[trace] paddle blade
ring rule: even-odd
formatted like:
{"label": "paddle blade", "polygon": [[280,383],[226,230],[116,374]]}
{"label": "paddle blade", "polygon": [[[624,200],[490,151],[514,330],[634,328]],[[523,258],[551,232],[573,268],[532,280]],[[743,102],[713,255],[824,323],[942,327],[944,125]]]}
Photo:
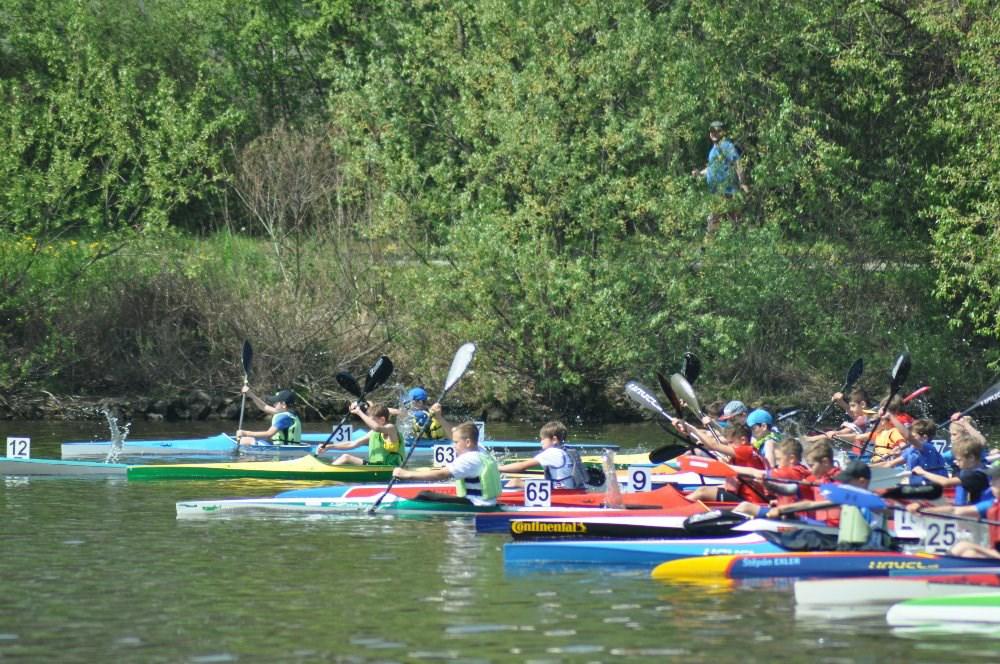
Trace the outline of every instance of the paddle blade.
{"label": "paddle blade", "polygon": [[831,502],[837,504],[843,504],[872,509],[883,509],[887,506],[884,500],[872,492],[853,486],[841,484],[822,484],[819,489],[821,494]]}
{"label": "paddle blade", "polygon": [[684,410],[679,398],[668,380],[659,372],[657,372],[656,376],[660,385],[661,389],[667,397],[678,416],[684,418]]}
{"label": "paddle blade", "polygon": [[1000,399],[1000,380],[985,391],[977,400],[973,408],[976,408],[990,404]]}
{"label": "paddle blade", "polygon": [[851,366],[846,374],[843,391],[847,391],[859,380],[863,373],[864,367],[863,358],[858,358]]}
{"label": "paddle blade", "polygon": [[392,375],[394,367],[392,361],[384,355],[379,357],[368,371],[365,382],[363,393],[367,394],[383,384]]}
{"label": "paddle blade", "polygon": [[685,472],[693,472],[702,475],[714,477],[734,477],[739,474],[728,465],[718,460],[695,456],[688,455],[677,457],[676,462],[678,463],[679,469]]}
{"label": "paddle blade", "polygon": [[661,464],[671,460],[689,451],[690,447],[684,445],[672,444],[667,444],[656,449],[650,452],[648,456],[650,462],[656,464]]}
{"label": "paddle blade", "polygon": [[943,493],[943,487],[939,485],[930,483],[919,485],[897,485],[885,490],[881,494],[881,498],[888,499],[934,500],[941,497]]}
{"label": "paddle blade", "polygon": [[903,398],[903,403],[905,404],[925,394],[931,390],[931,386],[925,385],[915,390],[907,396]]}
{"label": "paddle blade", "polygon": [[911,366],[910,354],[904,351],[897,359],[893,366],[891,373],[890,389],[892,394],[897,393],[908,376]]}
{"label": "paddle blade", "polygon": [[447,393],[458,381],[463,376],[471,362],[477,349],[476,344],[469,342],[464,344],[459,348],[454,357],[444,387],[444,393]]}
{"label": "paddle blade", "polygon": [[651,391],[636,380],[629,380],[625,385],[625,392],[627,396],[641,407],[655,413],[664,419],[671,420],[671,416],[666,412],[656,398],[652,395]]}
{"label": "paddle blade", "polygon": [[697,398],[689,382],[680,373],[675,373],[670,378],[670,384],[677,395],[700,420],[701,415],[701,409]]}
{"label": "paddle blade", "polygon": [[244,340],[242,348],[242,356],[241,358],[243,370],[245,377],[249,376],[251,372],[252,361],[253,357],[253,350],[249,340]]}
{"label": "paddle blade", "polygon": [[701,364],[699,359],[693,352],[685,352],[680,373],[687,379],[690,384],[694,384],[701,373]]}
{"label": "paddle blade", "polygon": [[359,399],[362,397],[362,391],[356,380],[348,372],[340,372],[336,374],[335,379],[337,382],[343,389]]}
{"label": "paddle blade", "polygon": [[711,511],[692,515],[686,518],[683,523],[683,529],[693,535],[711,536],[729,534],[735,526],[743,525],[749,519],[741,514],[730,511],[712,510]]}

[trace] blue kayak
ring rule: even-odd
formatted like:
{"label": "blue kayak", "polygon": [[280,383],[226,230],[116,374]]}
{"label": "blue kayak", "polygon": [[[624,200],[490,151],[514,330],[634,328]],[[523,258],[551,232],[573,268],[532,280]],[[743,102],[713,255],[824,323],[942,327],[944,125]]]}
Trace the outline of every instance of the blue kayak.
{"label": "blue kayak", "polygon": [[[236,451],[236,442],[230,434],[221,433],[211,437],[186,439],[144,440],[125,440],[120,453],[121,457],[154,456],[214,455],[233,456]],[[240,455],[292,458],[315,452],[317,445],[328,440],[329,433],[302,433],[303,444],[276,445],[266,441],[259,441],[255,444],[240,446]],[[61,446],[61,455],[63,459],[106,457],[111,448],[111,441],[64,442]],[[541,448],[537,441],[485,440],[482,445],[497,452],[517,454],[538,452]],[[437,445],[450,445],[449,440],[421,440],[415,454],[425,459]],[[607,449],[617,450],[619,446],[609,442],[591,442],[572,445],[583,450],[597,452]],[[344,452],[358,456],[367,456],[367,446],[360,446],[350,450],[325,450],[323,457],[334,457]],[[360,438],[368,432],[364,429],[354,428],[352,439]]]}
{"label": "blue kayak", "polygon": [[666,560],[724,554],[776,553],[784,551],[758,534],[751,533],[735,537],[699,539],[611,540],[540,540],[505,543],[504,548],[504,563],[511,565],[529,565],[552,564],[632,566],[650,570]]}

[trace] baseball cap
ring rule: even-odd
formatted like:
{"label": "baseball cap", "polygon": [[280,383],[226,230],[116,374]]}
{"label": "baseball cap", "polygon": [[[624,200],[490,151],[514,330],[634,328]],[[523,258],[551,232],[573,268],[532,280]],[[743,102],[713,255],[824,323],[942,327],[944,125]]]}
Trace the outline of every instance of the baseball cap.
{"label": "baseball cap", "polygon": [[710,129],[721,130],[725,129],[725,123],[719,120],[715,120],[709,124]]}
{"label": "baseball cap", "polygon": [[718,419],[723,420],[727,420],[738,414],[743,414],[747,413],[747,408],[743,402],[738,400],[734,400],[727,403],[724,408],[722,416]]}
{"label": "baseball cap", "polygon": [[769,426],[773,425],[773,416],[766,410],[758,408],[751,412],[747,417],[746,424],[751,427],[762,424]]}
{"label": "baseball cap", "polygon": [[840,482],[847,482],[853,480],[862,478],[867,479],[871,479],[871,470],[863,461],[853,460],[846,465],[837,475],[835,479]]}
{"label": "baseball cap", "polygon": [[287,405],[291,405],[295,403],[296,399],[296,395],[293,390],[283,389],[270,396],[265,398],[265,402],[272,404],[279,402],[283,402]]}
{"label": "baseball cap", "polygon": [[425,401],[429,398],[426,390],[421,387],[415,387],[408,390],[406,402],[419,401]]}

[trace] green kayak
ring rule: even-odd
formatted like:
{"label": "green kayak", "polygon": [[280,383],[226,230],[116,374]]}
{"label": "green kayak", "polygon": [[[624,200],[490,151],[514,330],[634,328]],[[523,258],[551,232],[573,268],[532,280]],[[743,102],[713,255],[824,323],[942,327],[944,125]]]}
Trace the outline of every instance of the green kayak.
{"label": "green kayak", "polygon": [[217,479],[248,478],[286,480],[310,480],[337,481],[353,483],[364,482],[385,482],[391,478],[393,466],[381,465],[331,465],[310,455],[284,461],[258,461],[223,463],[165,464],[135,465],[127,468],[128,480],[169,479]]}
{"label": "green kayak", "polygon": [[887,622],[894,626],[918,626],[941,625],[950,623],[989,624],[1000,624],[1000,591],[964,595],[932,597],[908,600],[894,605],[887,612]]}

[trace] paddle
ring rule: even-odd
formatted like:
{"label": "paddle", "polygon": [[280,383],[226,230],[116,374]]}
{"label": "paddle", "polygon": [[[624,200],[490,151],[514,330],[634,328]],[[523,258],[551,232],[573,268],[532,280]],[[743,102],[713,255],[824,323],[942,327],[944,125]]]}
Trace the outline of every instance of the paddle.
{"label": "paddle", "polygon": [[[459,348],[454,357],[441,393],[435,403],[441,403],[465,373],[476,352],[476,344],[469,342],[464,344]],[[430,417],[420,426],[400,467],[405,467],[423,435],[430,424]],[[368,510],[368,514],[373,514],[390,491],[398,478],[393,476],[382,493]]]}
{"label": "paddle", "polygon": [[687,379],[690,384],[694,384],[701,373],[701,364],[699,359],[693,352],[685,352],[680,373]]}
{"label": "paddle", "polygon": [[[965,410],[961,412],[960,416],[963,417],[980,407],[990,404],[1000,399],[1000,380],[981,394],[977,401]],[[949,425],[951,420],[950,419],[938,424],[937,428],[943,428]]]}
{"label": "paddle", "polygon": [[733,527],[747,522],[750,517],[728,510],[712,510],[707,512],[692,515],[683,520],[683,527],[688,533],[706,536],[728,534]]}
{"label": "paddle", "polygon": [[[842,395],[849,390],[857,381],[863,373],[864,367],[863,358],[858,358],[850,367],[846,375],[844,383],[840,391]],[[817,418],[814,425],[818,425],[827,414],[833,405],[831,401]]]}
{"label": "paddle", "polygon": [[[393,364],[387,356],[383,355],[379,357],[367,372],[364,389],[362,389],[352,375],[346,372],[339,372],[334,378],[343,389],[357,398],[357,403],[362,409],[366,409],[365,396],[383,384],[391,375],[394,369]],[[328,437],[316,450],[317,455],[322,453],[343,426],[350,414],[350,409],[332,430]]]}
{"label": "paddle", "polygon": [[656,376],[662,391],[667,397],[679,418],[684,419],[684,410],[683,405],[674,390],[669,381],[660,372],[656,372]]}
{"label": "paddle", "polygon": [[865,442],[861,447],[857,457],[863,457],[878,428],[879,423],[885,414],[886,408],[891,400],[898,392],[908,376],[911,366],[910,353],[904,352],[897,359],[892,368],[890,378],[890,393],[884,404],[879,411],[878,421],[872,428]]}
{"label": "paddle", "polygon": [[[679,468],[685,472],[693,472],[703,476],[736,478],[749,477],[756,477],[750,474],[741,473],[725,463],[714,459],[708,459],[701,457],[683,456],[677,458]],[[815,483],[795,480],[776,480],[763,478],[764,483],[778,494],[785,495],[797,495],[799,491],[796,485],[815,485]]]}
{"label": "paddle", "polygon": [[[670,392],[673,396],[670,401],[678,400],[674,407],[679,406],[680,399],[687,404],[688,409],[701,421],[706,418],[700,407],[699,401],[690,384],[682,375],[675,373],[670,378],[669,382]],[[739,483],[747,487],[762,500],[766,502],[768,498],[752,483],[737,474],[736,478]],[[709,424],[708,430],[719,445],[723,444],[714,428]],[[662,386],[663,378],[658,375]],[[699,445],[703,451],[708,452],[705,448]]]}
{"label": "paddle", "polygon": [[[644,408],[654,413],[660,417],[657,421],[663,430],[678,439],[690,444],[689,439],[682,437],[676,428],[667,426],[663,419],[674,425],[676,419],[669,415],[648,389],[636,380],[629,380],[625,386],[625,392],[628,397]],[[662,463],[687,452],[691,448],[672,444],[668,444],[654,450],[649,455],[649,460],[653,463]]]}
{"label": "paddle", "polygon": [[[249,340],[244,340],[242,348],[242,352],[241,359],[244,376],[243,388],[247,388],[253,357],[253,350]],[[237,430],[241,430],[243,426],[246,397],[246,392],[242,391],[239,421]],[[237,436],[235,452],[238,456],[240,449],[240,442]]]}

